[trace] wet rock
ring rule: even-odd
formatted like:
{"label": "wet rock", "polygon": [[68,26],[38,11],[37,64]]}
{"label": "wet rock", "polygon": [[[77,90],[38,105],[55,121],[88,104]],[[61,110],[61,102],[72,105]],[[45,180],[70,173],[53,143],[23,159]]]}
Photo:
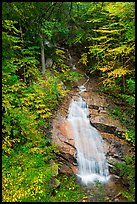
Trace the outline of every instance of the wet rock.
{"label": "wet rock", "polygon": [[[69,142],[64,141],[64,143],[70,146],[76,150],[76,146],[75,148],[74,144],[72,144]],[[71,139],[70,138],[70,140],[71,140]]]}
{"label": "wet rock", "polygon": [[116,202],[120,202],[121,201],[117,198],[116,198],[112,201]]}
{"label": "wet rock", "polygon": [[[118,137],[121,138],[122,138],[123,132],[125,132],[121,129],[123,128],[118,127],[116,123],[115,123],[108,117],[104,117],[104,115],[97,116],[97,112],[95,112],[91,111],[93,112],[89,114],[90,120],[91,125],[92,125],[98,130],[102,132],[104,132],[108,133],[113,134]],[[94,114],[96,115],[93,115]]]}
{"label": "wet rock", "polygon": [[120,176],[114,175],[113,175],[116,179],[120,179]]}
{"label": "wet rock", "polygon": [[[74,90],[71,91],[70,94],[62,104],[63,109],[58,110],[57,115],[53,123],[52,140],[53,138],[54,143],[58,144],[60,153],[57,155],[58,159],[59,167],[58,172],[62,174],[66,173],[70,175],[78,173],[78,168],[76,158],[76,150],[74,142],[74,138],[72,138],[71,129],[68,130],[68,126],[66,118],[67,117],[68,109],[70,103],[72,99],[77,100],[81,95],[83,99],[87,103],[89,110],[89,115],[90,123],[101,133],[104,143],[104,149],[107,159],[109,167],[109,171],[112,178],[108,182],[105,189],[110,195],[114,197],[121,189],[121,181],[119,177],[119,172],[115,170],[114,166],[116,162],[122,162],[122,158],[127,155],[128,149],[128,145],[122,140],[122,136],[123,128],[118,121],[114,120],[107,112],[108,106],[108,102],[101,96],[93,91],[93,90],[97,83],[93,87],[93,81],[89,82],[85,85],[87,92],[78,93],[77,88],[86,82],[86,79],[79,81],[76,85],[74,82]],[[98,113],[99,107],[102,107],[100,111]],[[111,200],[108,196],[108,200],[112,201]]]}
{"label": "wet rock", "polygon": [[120,138],[124,137],[123,136],[124,131],[121,129],[120,129],[117,127],[114,133],[114,135]]}
{"label": "wet rock", "polygon": [[78,88],[78,86],[76,85],[74,85],[73,88]]}
{"label": "wet rock", "polygon": [[112,155],[115,157],[113,158],[117,158],[121,157],[117,154]]}
{"label": "wet rock", "polygon": [[53,60],[51,58],[47,58],[46,61],[46,67],[48,68],[52,67],[53,63]]}
{"label": "wet rock", "polygon": [[[95,126],[93,127],[96,127],[96,129],[102,132],[106,132],[112,134],[114,134],[116,130],[116,127],[112,125],[109,125],[98,122],[98,123],[93,122],[91,123]],[[100,118],[100,120],[101,120],[101,119]]]}
{"label": "wet rock", "polygon": [[88,107],[91,109],[95,109],[98,110],[99,108],[99,106],[92,104],[91,103]]}
{"label": "wet rock", "polygon": [[60,175],[61,173],[65,174],[63,173],[68,174],[72,175],[73,173],[73,172],[72,168],[67,165],[68,164],[64,164],[60,167],[59,171]]}
{"label": "wet rock", "polygon": [[76,160],[74,156],[68,153],[62,152],[60,152],[59,156],[60,154],[60,158],[61,157],[66,161],[68,161],[66,162],[72,164],[76,162]]}

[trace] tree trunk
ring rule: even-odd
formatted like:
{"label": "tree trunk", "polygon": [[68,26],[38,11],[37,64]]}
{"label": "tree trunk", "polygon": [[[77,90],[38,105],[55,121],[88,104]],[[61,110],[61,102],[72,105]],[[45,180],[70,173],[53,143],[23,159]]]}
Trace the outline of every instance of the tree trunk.
{"label": "tree trunk", "polygon": [[125,76],[123,74],[123,84],[124,94],[125,92]]}
{"label": "tree trunk", "polygon": [[42,69],[42,73],[44,74],[46,69],[45,60],[44,46],[43,39],[41,37],[41,55]]}

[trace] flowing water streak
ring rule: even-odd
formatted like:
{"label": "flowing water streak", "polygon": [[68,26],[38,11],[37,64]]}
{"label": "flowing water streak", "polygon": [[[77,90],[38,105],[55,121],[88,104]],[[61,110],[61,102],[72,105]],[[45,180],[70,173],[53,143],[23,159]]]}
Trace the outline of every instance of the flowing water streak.
{"label": "flowing water streak", "polygon": [[108,181],[109,177],[108,165],[106,159],[103,148],[103,140],[97,129],[93,127],[90,123],[88,116],[89,115],[87,103],[80,97],[78,100],[72,100],[71,105],[70,103],[69,110],[68,119],[70,126],[70,130],[72,133],[74,138],[76,150],[77,150],[77,155],[76,157],[78,165],[79,171],[77,175],[81,180],[83,184],[93,183],[97,180],[101,182],[105,182]]}

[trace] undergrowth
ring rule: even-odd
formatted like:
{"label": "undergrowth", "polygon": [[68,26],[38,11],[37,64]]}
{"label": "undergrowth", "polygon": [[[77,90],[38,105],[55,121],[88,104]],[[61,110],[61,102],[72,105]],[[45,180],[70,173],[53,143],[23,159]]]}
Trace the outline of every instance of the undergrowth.
{"label": "undergrowth", "polygon": [[[64,182],[62,179],[62,184],[56,177],[58,174],[58,166],[55,162],[51,163],[52,159],[54,161],[56,157],[54,152],[58,151],[57,147],[53,144],[51,142],[45,130],[48,129],[50,119],[61,102],[69,91],[63,88],[63,82],[60,81],[60,78],[47,71],[46,74],[46,80],[41,77],[35,82],[33,82],[31,86],[26,86],[25,83],[21,82],[16,78],[11,84],[7,84],[7,80],[4,80],[3,85],[3,119],[2,123],[3,127],[2,132],[3,132],[2,155],[2,200],[5,202],[46,202],[64,200],[69,200],[68,196],[74,200],[79,197],[76,192],[77,191],[71,193],[64,198],[64,191],[68,188],[64,186]],[[59,183],[60,187],[60,196],[57,197],[51,196],[51,192],[56,189],[56,183]],[[73,182],[71,178],[67,178],[66,186],[69,186],[69,182]],[[51,185],[51,180],[54,180],[55,184]]]}
{"label": "undergrowth", "polygon": [[123,162],[117,162],[114,164],[114,168],[117,172],[118,171],[119,176],[122,178],[122,182],[126,190],[124,190],[120,193],[128,200],[126,201],[134,202],[135,200],[135,155],[133,154],[129,156],[125,156],[125,157]]}

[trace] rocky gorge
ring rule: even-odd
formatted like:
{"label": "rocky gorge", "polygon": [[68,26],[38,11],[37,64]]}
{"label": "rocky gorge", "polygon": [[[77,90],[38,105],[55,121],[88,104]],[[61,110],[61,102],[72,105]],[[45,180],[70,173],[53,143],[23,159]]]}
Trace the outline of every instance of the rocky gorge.
{"label": "rocky gorge", "polygon": [[[98,92],[99,87],[97,79],[93,77],[87,79],[87,75],[83,74],[83,78],[77,81],[73,86],[73,88],[65,99],[61,107],[57,112],[53,119],[52,124],[52,142],[58,145],[59,153],[58,155],[59,169],[58,173],[63,174],[75,175],[78,171],[78,168],[76,158],[76,149],[74,139],[73,137],[67,121],[69,104],[71,103],[72,99],[76,99],[80,96],[85,100],[88,106],[89,112],[89,118],[91,125],[97,129],[101,135],[103,139],[104,149],[106,157],[108,162],[110,175],[110,179],[104,186],[109,201],[109,196],[115,200],[120,201],[120,196],[119,191],[122,187],[121,179],[117,171],[113,167],[115,162],[122,162],[125,155],[130,154],[131,146],[123,139],[123,134],[127,127],[123,127],[118,120],[112,118],[108,109],[111,105],[112,101],[107,98],[102,94]],[[84,91],[80,91],[79,87],[84,85],[85,89]],[[97,201],[92,198],[88,201]],[[90,189],[92,189],[94,185],[90,185]],[[88,186],[84,188],[88,188],[88,192],[89,190]]]}

